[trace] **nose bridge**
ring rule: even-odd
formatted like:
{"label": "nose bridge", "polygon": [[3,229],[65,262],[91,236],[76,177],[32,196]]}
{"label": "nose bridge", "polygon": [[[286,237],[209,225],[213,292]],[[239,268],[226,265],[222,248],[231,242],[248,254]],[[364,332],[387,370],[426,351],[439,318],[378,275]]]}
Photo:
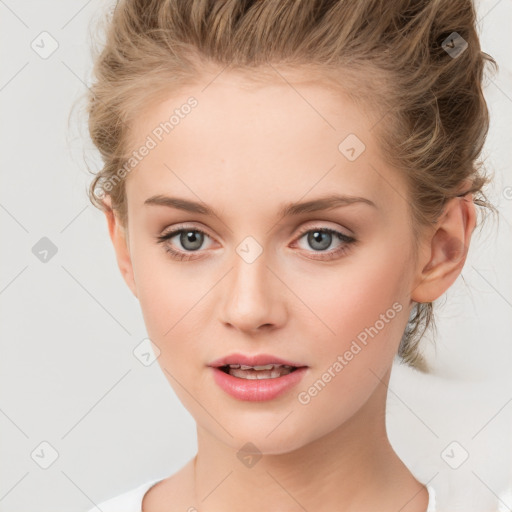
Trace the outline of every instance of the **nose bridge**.
{"label": "nose bridge", "polygon": [[232,271],[228,280],[228,286],[223,304],[223,321],[241,330],[251,331],[268,324],[273,325],[277,323],[282,306],[279,302],[282,295],[276,288],[280,284],[268,267],[272,265],[268,257],[269,251],[264,251],[262,246],[252,237],[247,237],[236,249],[232,259]]}

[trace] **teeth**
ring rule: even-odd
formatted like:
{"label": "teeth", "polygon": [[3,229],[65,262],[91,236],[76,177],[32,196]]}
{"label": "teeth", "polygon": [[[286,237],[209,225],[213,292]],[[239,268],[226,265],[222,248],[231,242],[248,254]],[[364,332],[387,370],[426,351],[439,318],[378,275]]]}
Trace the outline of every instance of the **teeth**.
{"label": "teeth", "polygon": [[228,373],[235,377],[252,380],[261,379],[267,379],[278,378],[291,373],[293,367],[282,365],[269,365],[243,368],[247,365],[238,365],[242,368],[233,368],[229,365]]}
{"label": "teeth", "polygon": [[263,370],[272,370],[273,368],[277,368],[281,367],[284,368],[291,369],[292,367],[288,365],[272,364],[252,366],[249,365],[231,364],[230,363],[229,368],[233,369],[252,370],[262,371]]}
{"label": "teeth", "polygon": [[270,370],[275,366],[272,364],[268,364],[266,365],[253,366],[245,365],[240,365],[240,368],[243,370],[248,370],[253,369],[258,371],[263,370]]}

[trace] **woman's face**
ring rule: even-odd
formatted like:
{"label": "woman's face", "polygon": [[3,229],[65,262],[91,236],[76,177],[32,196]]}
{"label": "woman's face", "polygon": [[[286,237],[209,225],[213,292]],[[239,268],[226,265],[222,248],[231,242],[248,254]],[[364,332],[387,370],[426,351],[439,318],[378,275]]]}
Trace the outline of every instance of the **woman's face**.
{"label": "woman's face", "polygon": [[[265,453],[287,453],[341,427],[366,405],[382,379],[386,378],[408,318],[417,271],[412,251],[413,242],[405,181],[397,172],[384,164],[372,130],[381,115],[362,112],[346,98],[316,84],[280,79],[261,87],[247,87],[244,79],[226,71],[207,86],[187,87],[147,111],[134,128],[138,164],[126,177],[130,271],[124,276],[139,300],[149,336],[160,352],[158,362],[176,393],[201,427],[236,450],[249,440]],[[230,376],[210,365],[231,354],[250,356],[266,355],[260,362],[285,361],[301,368],[295,376],[269,378],[268,374],[245,371],[245,377],[267,376],[262,380]],[[342,197],[329,205],[325,198]]]}

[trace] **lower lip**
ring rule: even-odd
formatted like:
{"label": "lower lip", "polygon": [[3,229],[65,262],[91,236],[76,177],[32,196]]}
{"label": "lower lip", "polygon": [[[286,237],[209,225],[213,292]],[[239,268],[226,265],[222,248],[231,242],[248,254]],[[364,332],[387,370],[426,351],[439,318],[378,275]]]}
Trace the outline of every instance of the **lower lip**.
{"label": "lower lip", "polygon": [[216,383],[227,393],[237,399],[248,401],[264,401],[274,399],[287,391],[299,383],[307,370],[307,367],[302,367],[282,377],[262,379],[248,379],[238,378],[226,373],[218,368],[213,368],[213,376]]}

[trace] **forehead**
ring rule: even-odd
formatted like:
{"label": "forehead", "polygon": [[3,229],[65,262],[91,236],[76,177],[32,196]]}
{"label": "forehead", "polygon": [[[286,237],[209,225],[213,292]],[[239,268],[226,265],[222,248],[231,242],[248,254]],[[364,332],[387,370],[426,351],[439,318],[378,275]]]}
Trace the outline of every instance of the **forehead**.
{"label": "forehead", "polygon": [[178,189],[194,200],[193,195],[211,197],[212,192],[226,198],[247,195],[246,201],[278,199],[280,195],[297,199],[309,193],[335,192],[360,196],[364,193],[377,204],[379,197],[385,202],[406,192],[397,172],[385,166],[372,131],[379,114],[354,103],[344,94],[323,85],[321,81],[300,79],[292,81],[280,76],[274,80],[253,82],[240,74],[224,72],[212,81],[182,87],[158,103],[151,106],[138,119],[133,131],[136,148],[151,138],[153,147],[128,177],[127,190],[148,196]]}

